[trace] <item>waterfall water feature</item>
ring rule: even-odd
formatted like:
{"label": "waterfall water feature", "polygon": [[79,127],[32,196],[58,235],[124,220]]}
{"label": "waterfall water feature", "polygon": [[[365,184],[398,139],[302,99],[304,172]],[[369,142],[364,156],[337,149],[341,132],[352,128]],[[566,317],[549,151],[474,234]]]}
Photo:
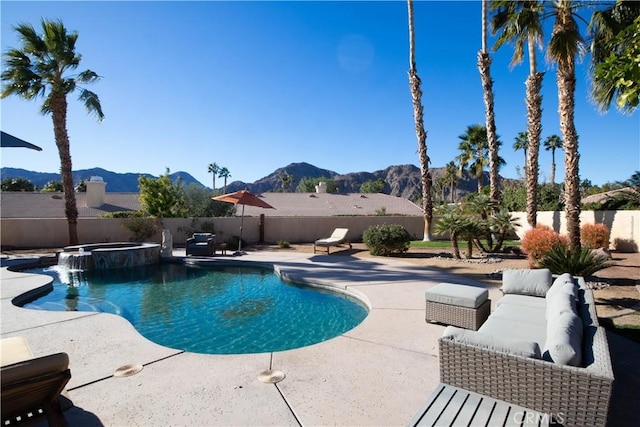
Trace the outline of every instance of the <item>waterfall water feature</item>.
{"label": "waterfall water feature", "polygon": [[65,247],[63,251],[58,254],[58,266],[68,271],[83,271],[96,269],[101,270],[105,269],[118,268],[133,267],[158,263],[160,258],[160,245],[147,243],[125,243],[113,243],[91,244]]}
{"label": "waterfall water feature", "polygon": [[58,266],[73,271],[82,271],[94,269],[94,260],[91,252],[81,251],[83,252],[60,252],[58,259]]}

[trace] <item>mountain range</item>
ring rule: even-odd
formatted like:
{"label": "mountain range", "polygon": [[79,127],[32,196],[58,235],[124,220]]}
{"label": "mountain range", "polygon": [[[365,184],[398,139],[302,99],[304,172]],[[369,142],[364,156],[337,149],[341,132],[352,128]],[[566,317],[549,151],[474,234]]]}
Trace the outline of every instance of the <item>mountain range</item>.
{"label": "mountain range", "polygon": [[[421,196],[420,169],[413,165],[402,165],[390,166],[383,170],[372,172],[356,172],[344,174],[339,174],[333,171],[319,168],[304,162],[287,165],[252,183],[236,181],[227,184],[227,192],[231,192],[244,189],[257,193],[282,190],[280,175],[284,172],[294,177],[292,188],[296,187],[302,178],[329,178],[335,181],[340,193],[359,193],[361,185],[366,182],[381,179],[385,182],[385,193],[396,196],[414,200]],[[100,168],[73,171],[73,178],[75,183],[88,179],[92,176],[101,176],[107,184],[106,192],[138,192],[138,176],[154,177],[153,175],[138,173],[116,173]],[[60,175],[56,173],[46,173],[14,168],[4,167],[0,169],[0,179],[4,180],[8,178],[23,178],[30,181],[39,188],[43,188],[47,182],[60,179]],[[456,197],[475,191],[477,187],[476,179],[464,174],[459,180],[456,190]],[[169,175],[172,180],[181,179],[184,185],[194,184],[202,187],[206,187],[187,172],[176,172]],[[431,168],[433,183],[445,174],[445,167],[440,168]],[[488,174],[485,173],[484,182],[488,183]],[[222,184],[221,180],[217,180],[215,184]],[[223,190],[221,185],[218,189]]]}

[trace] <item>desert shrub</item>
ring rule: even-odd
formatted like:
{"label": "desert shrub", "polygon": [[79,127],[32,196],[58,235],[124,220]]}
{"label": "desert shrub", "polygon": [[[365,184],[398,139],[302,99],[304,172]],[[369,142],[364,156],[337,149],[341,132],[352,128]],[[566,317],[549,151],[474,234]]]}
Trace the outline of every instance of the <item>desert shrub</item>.
{"label": "desert shrub", "polygon": [[373,256],[388,256],[394,254],[404,254],[409,248],[411,240],[411,236],[405,228],[398,224],[383,224],[372,226],[366,229],[363,234],[363,241]]}
{"label": "desert shrub", "polygon": [[178,227],[177,231],[183,233],[184,233],[185,237],[191,237],[195,233],[201,232],[206,233],[216,234],[214,222],[206,220],[202,221],[198,218],[193,218],[189,226]]}
{"label": "desert shrub", "polygon": [[278,240],[277,243],[280,248],[285,249],[290,248],[290,242],[289,242],[285,240]]}
{"label": "desert shrub", "polygon": [[116,212],[112,212],[104,213],[99,215],[99,218],[124,218],[139,217],[143,217],[145,214],[141,211],[114,211]]}
{"label": "desert shrub", "polygon": [[160,231],[161,227],[157,219],[156,218],[142,217],[121,218],[121,224],[133,234],[132,240],[138,242],[142,242],[150,238]]}
{"label": "desert shrub", "polygon": [[532,268],[536,267],[541,259],[555,247],[568,247],[568,242],[566,237],[561,236],[550,228],[547,226],[539,225],[535,228],[527,231],[523,237],[521,247],[529,261],[529,266]]}
{"label": "desert shrub", "polygon": [[608,248],[609,244],[610,230],[603,224],[584,224],[581,228],[580,233],[582,246],[593,249],[604,248]]}
{"label": "desert shrub", "polygon": [[592,249],[586,247],[573,249],[560,245],[556,245],[550,251],[545,254],[539,262],[539,267],[543,268],[547,268],[554,274],[570,273],[575,276],[587,277],[599,270],[609,267],[610,265],[604,257],[594,254]]}
{"label": "desert shrub", "polygon": [[[228,246],[228,248],[235,250],[237,249],[239,245],[240,237],[236,235],[231,236],[225,240],[225,244],[226,242]],[[241,247],[241,248],[245,248],[247,244],[246,245],[246,241],[243,239],[242,238]]]}

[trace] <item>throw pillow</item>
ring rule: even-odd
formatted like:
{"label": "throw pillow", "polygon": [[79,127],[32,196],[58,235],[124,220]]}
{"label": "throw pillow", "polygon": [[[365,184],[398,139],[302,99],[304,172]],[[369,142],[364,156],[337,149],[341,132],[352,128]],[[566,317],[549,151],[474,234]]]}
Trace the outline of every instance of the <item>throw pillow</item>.
{"label": "throw pillow", "polygon": [[508,269],[503,272],[502,285],[501,289],[504,294],[515,294],[528,295],[540,297],[544,297],[551,286],[552,278],[551,270],[546,269]]}
{"label": "throw pillow", "polygon": [[564,312],[552,323],[548,323],[547,334],[547,339],[545,345],[544,359],[549,360],[557,364],[575,366],[581,366],[582,360],[582,349],[583,327],[582,321],[576,314],[569,312]]}
{"label": "throw pillow", "polygon": [[556,278],[550,288],[547,292],[546,296],[547,298],[551,297],[563,287],[566,283],[570,283],[570,284],[575,286],[573,276],[569,273],[563,273]]}

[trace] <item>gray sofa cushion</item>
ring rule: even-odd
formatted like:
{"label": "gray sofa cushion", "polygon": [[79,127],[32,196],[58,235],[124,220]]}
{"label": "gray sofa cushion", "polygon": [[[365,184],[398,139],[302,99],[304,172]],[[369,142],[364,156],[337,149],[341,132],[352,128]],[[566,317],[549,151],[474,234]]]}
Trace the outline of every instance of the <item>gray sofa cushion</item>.
{"label": "gray sofa cushion", "polygon": [[549,321],[555,321],[559,315],[565,312],[569,312],[577,314],[576,307],[576,303],[577,299],[576,295],[570,292],[560,291],[553,294],[552,298],[546,298],[547,302],[546,313],[546,319]]}
{"label": "gray sofa cushion", "polygon": [[564,273],[557,277],[553,282],[550,288],[545,296],[546,298],[550,298],[554,296],[558,292],[562,290],[567,290],[567,286],[571,285],[575,286],[574,279],[570,273]]}
{"label": "gray sofa cushion", "polygon": [[502,353],[532,358],[540,358],[541,355],[538,343],[507,338],[496,335],[483,333],[464,329],[453,326],[448,326],[443,333],[443,337],[449,337],[456,342],[475,346]]}
{"label": "gray sofa cushion", "polygon": [[472,308],[477,308],[488,299],[488,293],[487,289],[473,286],[445,283],[441,283],[425,292],[426,301],[428,301],[457,306]]}
{"label": "gray sofa cushion", "polygon": [[549,269],[508,269],[503,272],[502,285],[501,290],[506,294],[517,294],[544,297],[551,286],[552,280],[552,275]]}
{"label": "gray sofa cushion", "polygon": [[582,349],[583,327],[582,321],[575,313],[569,312],[563,312],[553,323],[549,322],[547,329],[547,340],[544,346],[544,358],[558,364],[576,366],[581,366],[582,362]]}
{"label": "gray sofa cushion", "polygon": [[546,325],[545,314],[546,314],[546,310],[544,306],[526,306],[515,304],[503,303],[497,307],[495,311],[490,316],[510,321],[512,320],[535,325]]}
{"label": "gray sofa cushion", "polygon": [[492,314],[478,330],[480,332],[493,335],[517,340],[534,341],[542,348],[546,342],[547,336],[547,324],[543,321],[538,324],[527,323],[514,320],[507,320],[503,318],[496,317]]}
{"label": "gray sofa cushion", "polygon": [[529,307],[533,307],[546,308],[547,303],[545,298],[537,297],[526,295],[510,294],[506,294],[501,298],[497,301],[496,306],[500,306],[504,304],[515,305]]}

